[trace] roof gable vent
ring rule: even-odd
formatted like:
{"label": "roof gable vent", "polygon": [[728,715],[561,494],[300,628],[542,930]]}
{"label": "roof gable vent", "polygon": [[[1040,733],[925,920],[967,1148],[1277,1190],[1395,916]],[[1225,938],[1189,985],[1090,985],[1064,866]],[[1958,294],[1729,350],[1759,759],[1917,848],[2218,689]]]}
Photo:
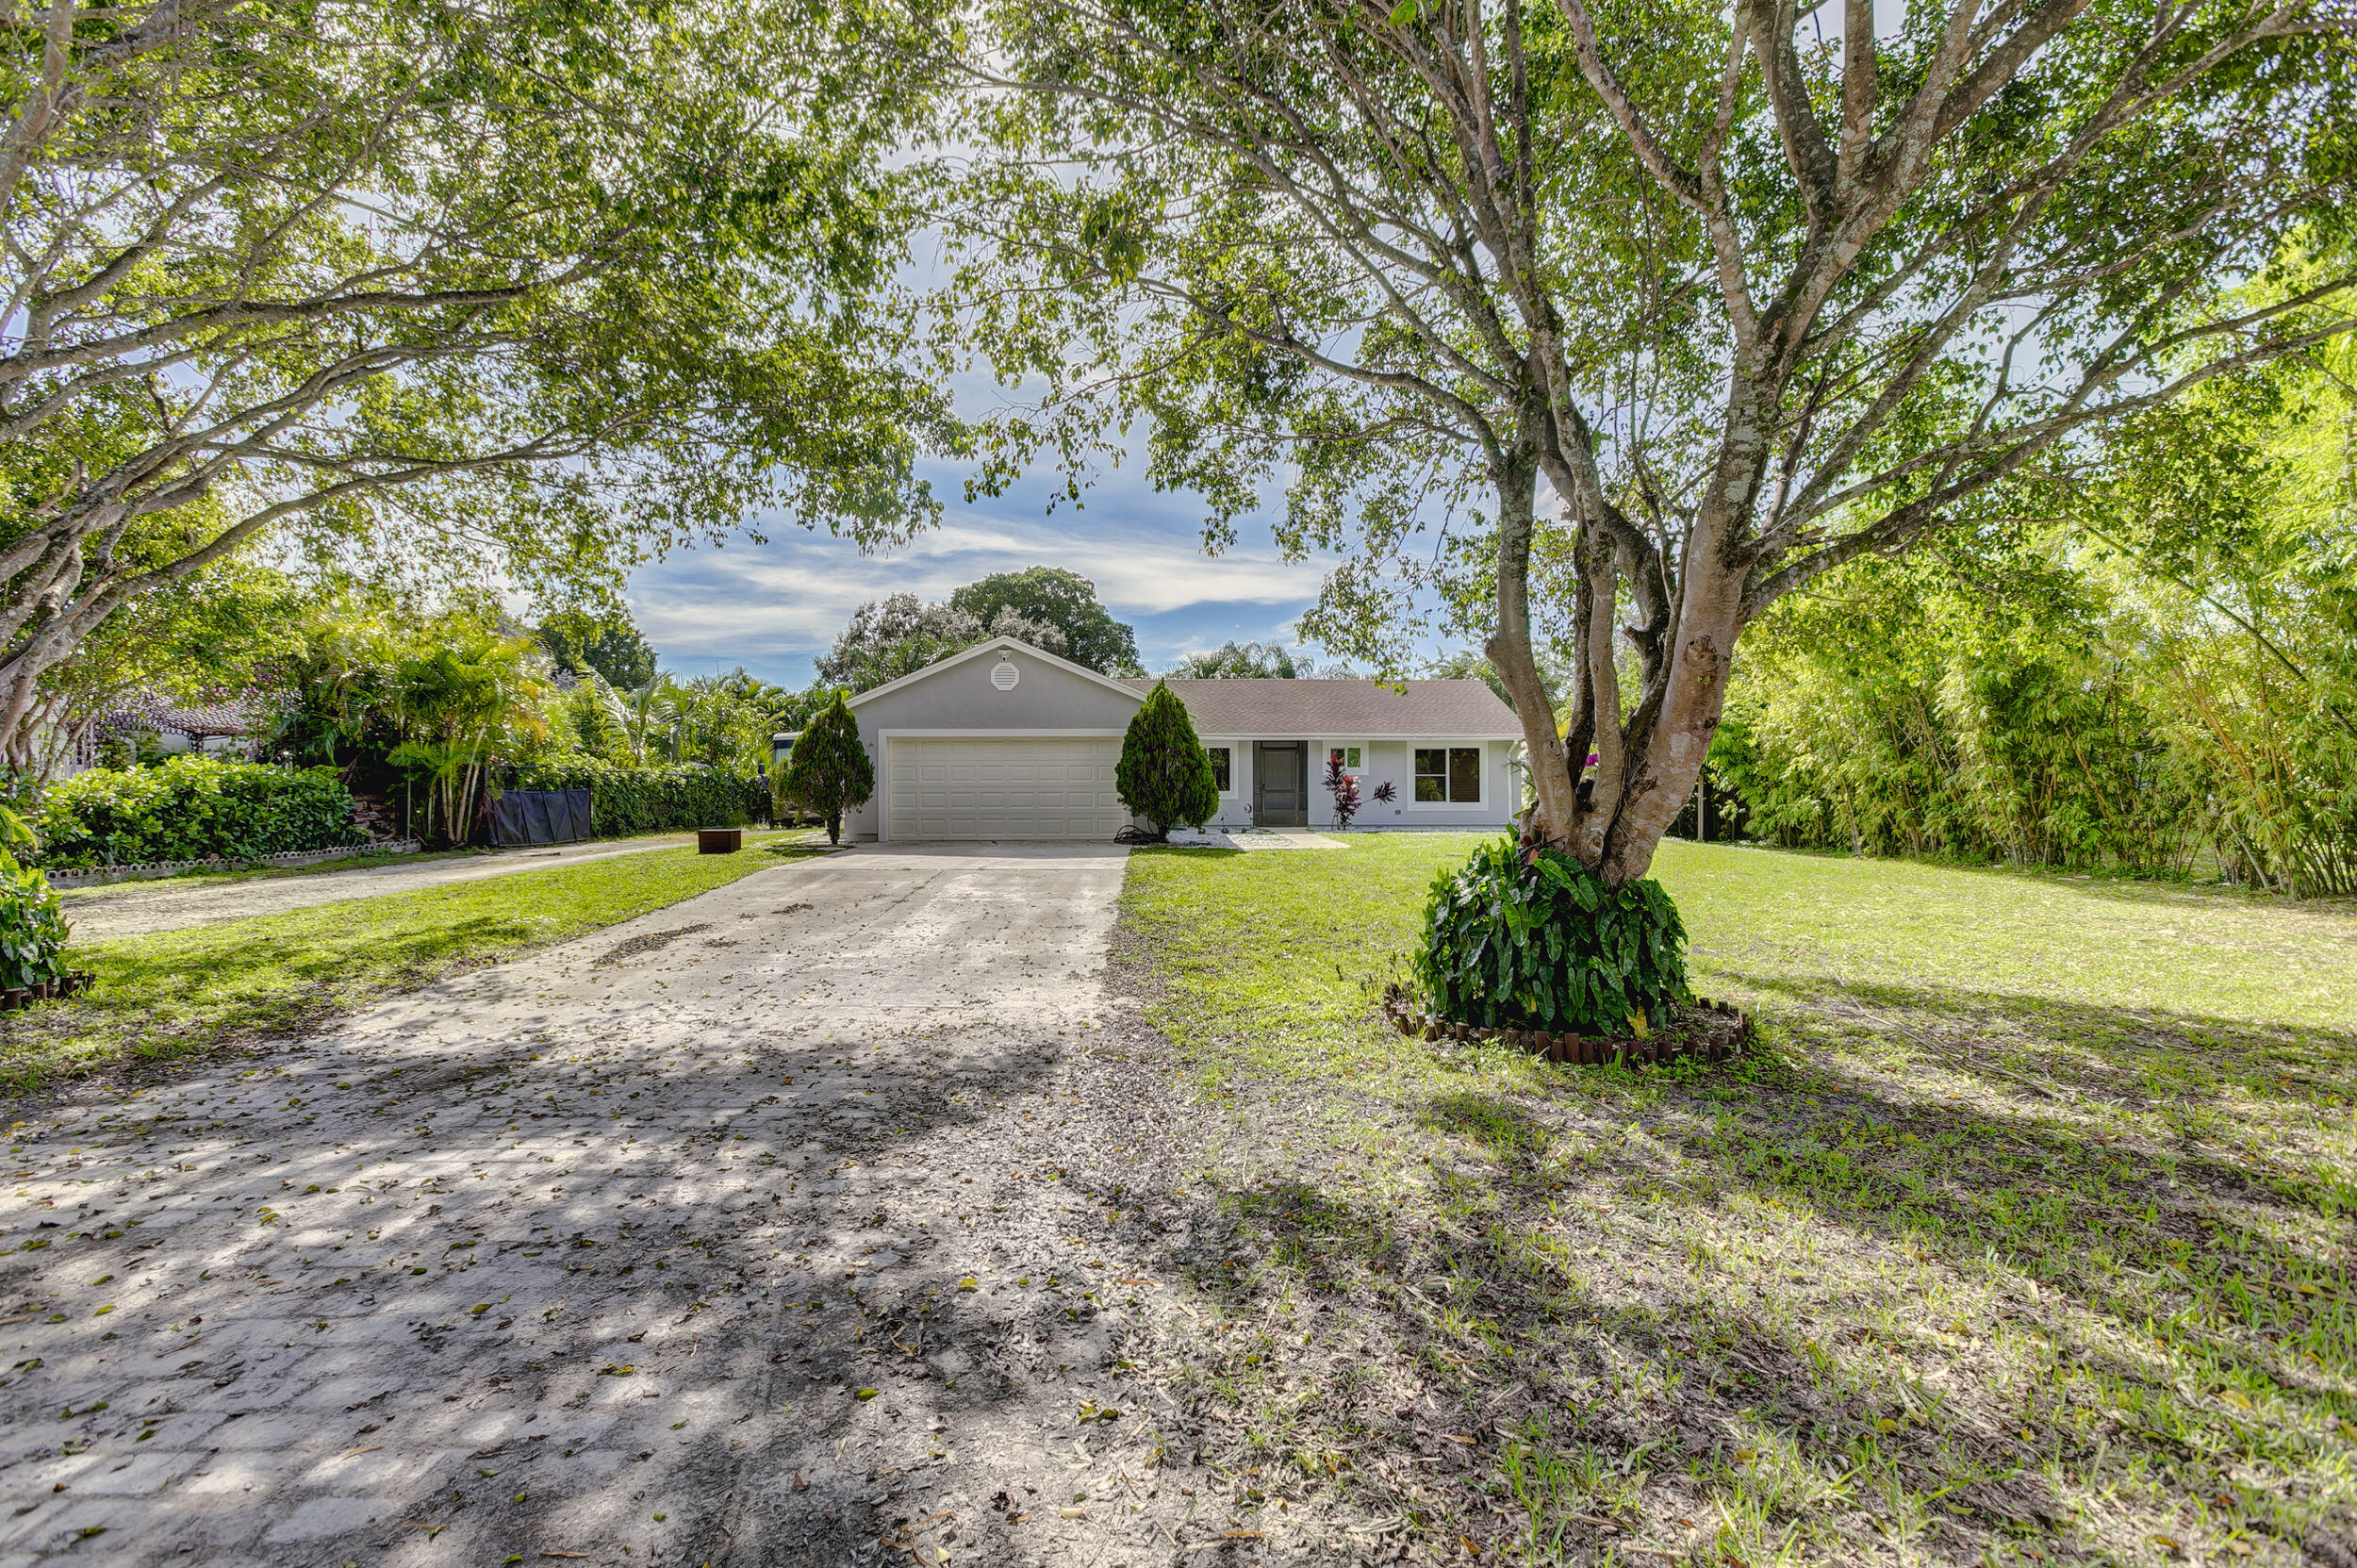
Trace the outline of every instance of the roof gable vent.
{"label": "roof gable vent", "polygon": [[1018,685],[1020,678],[1019,670],[1009,654],[1002,652],[999,661],[991,673],[991,683],[999,691],[1010,691]]}

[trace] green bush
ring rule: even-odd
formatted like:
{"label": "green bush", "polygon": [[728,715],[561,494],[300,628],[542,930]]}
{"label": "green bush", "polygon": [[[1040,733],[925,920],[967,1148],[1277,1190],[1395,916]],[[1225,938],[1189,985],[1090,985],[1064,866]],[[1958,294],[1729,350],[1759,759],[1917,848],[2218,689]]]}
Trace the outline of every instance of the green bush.
{"label": "green bush", "polygon": [[292,769],[185,753],[152,767],[90,769],[48,788],[34,822],[41,845],[35,859],[50,869],[214,858],[233,860],[362,843],[367,836],[354,823],[354,798],[335,768]]}
{"label": "green bush", "polygon": [[1508,838],[1478,846],[1463,867],[1437,876],[1426,908],[1424,942],[1412,960],[1413,975],[1429,1009],[1445,1018],[1482,1026],[1603,1035],[1632,1033],[1640,1015],[1650,1027],[1668,1024],[1672,1004],[1691,1000],[1685,969],[1686,934],[1673,903],[1659,884],[1648,878],[1613,889],[1573,858],[1554,850],[1525,850]]}
{"label": "green bush", "polygon": [[1128,726],[1116,769],[1117,795],[1133,815],[1151,823],[1162,837],[1177,824],[1198,828],[1218,811],[1217,787],[1210,762],[1182,701],[1159,681]]}
{"label": "green bush", "polygon": [[61,979],[68,971],[61,953],[69,935],[60,900],[40,870],[22,866],[5,850],[0,850],[0,988],[24,988]]}
{"label": "green bush", "polygon": [[587,788],[592,793],[592,833],[601,838],[715,827],[743,826],[765,818],[769,813],[769,792],[753,778],[734,776],[717,768],[695,764],[642,767],[582,758],[516,767],[503,784],[503,788],[538,790]]}
{"label": "green bush", "polygon": [[831,843],[839,843],[842,815],[869,800],[874,788],[874,768],[860,740],[855,718],[849,711],[843,690],[838,689],[830,704],[813,717],[797,741],[783,783],[785,793],[825,818]]}

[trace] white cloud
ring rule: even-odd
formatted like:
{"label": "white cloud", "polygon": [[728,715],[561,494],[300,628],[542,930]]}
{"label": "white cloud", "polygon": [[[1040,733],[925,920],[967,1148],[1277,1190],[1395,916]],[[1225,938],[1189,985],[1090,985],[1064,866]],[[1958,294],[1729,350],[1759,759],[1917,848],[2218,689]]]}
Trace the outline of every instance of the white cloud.
{"label": "white cloud", "polygon": [[1147,527],[1105,524],[1084,512],[1034,524],[967,515],[888,554],[863,555],[848,541],[796,532],[774,535],[767,543],[685,553],[637,576],[630,595],[639,625],[664,653],[701,663],[813,652],[825,649],[859,603],[904,590],[933,601],[983,575],[1042,564],[1064,567],[1091,579],[1113,613],[1123,619],[1161,616],[1211,605],[1299,606],[1315,598],[1327,569],[1318,562],[1286,562],[1273,548],[1248,547],[1209,558],[1191,540]]}

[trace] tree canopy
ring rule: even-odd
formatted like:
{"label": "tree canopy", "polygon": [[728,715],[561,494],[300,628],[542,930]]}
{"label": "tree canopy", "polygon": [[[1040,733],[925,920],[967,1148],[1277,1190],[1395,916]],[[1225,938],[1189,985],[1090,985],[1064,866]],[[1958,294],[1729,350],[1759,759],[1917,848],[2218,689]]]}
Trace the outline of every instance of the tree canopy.
{"label": "tree canopy", "polygon": [[1169,673],[1175,677],[1193,679],[1243,678],[1310,678],[1317,672],[1314,661],[1305,654],[1298,654],[1277,642],[1229,641],[1215,650],[1185,655]]}
{"label": "tree canopy", "polygon": [[1113,619],[1097,598],[1094,583],[1067,569],[1038,565],[1018,572],[993,574],[953,591],[948,606],[974,617],[982,626],[996,628],[1000,615],[1011,614],[1030,624],[1052,627],[1061,635],[1063,647],[1053,651],[1094,670],[1112,675],[1143,675],[1132,628]]}
{"label": "tree canopy", "polygon": [[[1042,383],[1042,427],[1074,452],[1143,417],[1151,478],[1207,497],[1207,541],[1221,546],[1268,481],[1287,484],[1286,545],[1348,553],[1304,631],[1336,648],[1396,662],[1417,588],[1477,570],[1481,588],[1458,600],[1520,715],[1531,761],[1532,832],[1618,884],[1640,875],[1703,767],[1743,628],[1779,598],[1845,562],[2020,508],[2019,489],[2111,423],[2347,329],[2355,50],[2318,7],[2200,0],[1914,4],[1878,29],[1875,7],[1664,6],[1629,0],[1082,0],[1057,8],[992,7],[971,134],[988,148],[964,215],[978,336],[1006,372]],[[1559,641],[1573,678],[1555,688],[1535,643]],[[2305,275],[2260,297],[2243,285],[2284,271],[2297,251]]]}
{"label": "tree canopy", "polygon": [[956,589],[946,602],[928,605],[913,593],[897,594],[861,605],[816,667],[820,686],[858,692],[900,677],[991,637],[1005,635],[1110,674],[1138,674],[1133,631],[1114,619],[1096,599],[1093,584],[1072,572],[1045,567],[991,576]]}
{"label": "tree canopy", "polygon": [[258,7],[231,0],[47,1],[0,64],[0,216],[8,239],[0,279],[0,749],[22,760],[41,675],[132,598],[205,569],[266,529],[324,562],[372,561],[417,575],[603,592],[630,567],[683,540],[722,537],[756,510],[882,541],[928,521],[936,503],[915,470],[920,455],[965,449],[938,382],[921,372],[892,276],[911,218],[885,153],[923,107],[939,19],[909,6],[869,8],[856,28],[806,0],[667,8],[500,0]]}
{"label": "tree canopy", "polygon": [[657,653],[626,614],[596,615],[581,611],[563,611],[546,618],[534,632],[558,668],[580,673],[593,671],[617,689],[632,689],[653,680],[657,672]]}

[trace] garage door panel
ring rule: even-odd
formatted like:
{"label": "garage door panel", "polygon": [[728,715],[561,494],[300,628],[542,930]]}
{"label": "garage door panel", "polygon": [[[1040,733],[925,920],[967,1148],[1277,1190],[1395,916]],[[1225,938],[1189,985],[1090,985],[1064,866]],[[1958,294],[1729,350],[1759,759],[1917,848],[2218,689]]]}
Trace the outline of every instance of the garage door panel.
{"label": "garage door panel", "polygon": [[888,741],[886,832],[892,839],[1108,839],[1129,822],[1113,784],[1120,744],[1116,737],[911,737]]}

